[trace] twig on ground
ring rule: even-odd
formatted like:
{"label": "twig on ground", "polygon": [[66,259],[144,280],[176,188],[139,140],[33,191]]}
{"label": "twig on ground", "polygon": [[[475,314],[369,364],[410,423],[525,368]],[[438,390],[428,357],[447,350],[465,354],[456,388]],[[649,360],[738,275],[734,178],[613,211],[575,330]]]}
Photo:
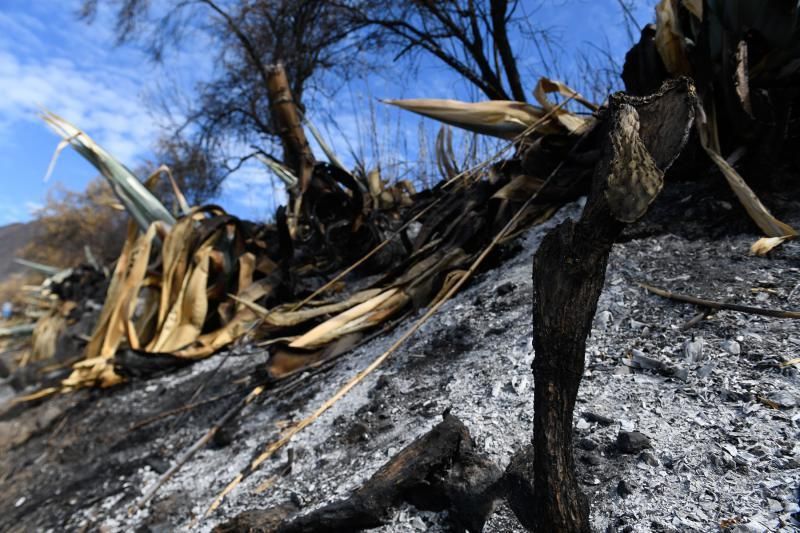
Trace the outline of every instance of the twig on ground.
{"label": "twig on ground", "polygon": [[[181,468],[199,449],[210,441],[216,433],[236,415],[243,408],[250,403],[265,390],[266,383],[260,383],[252,389],[247,396],[228,411],[197,441],[178,458],[176,462],[137,503],[138,507],[143,507],[155,494],[160,487],[165,482]],[[345,351],[338,355],[302,368],[283,377],[280,385],[269,389],[273,394],[291,392],[301,384],[311,377],[326,371],[333,367],[337,360],[399,324],[410,313],[406,313],[397,320],[387,324],[381,329],[366,337],[350,349]],[[233,395],[241,391],[237,390],[199,402],[182,406],[178,408],[166,411],[137,423],[130,427],[128,432],[157,421]]]}
{"label": "twig on ground", "polygon": [[240,392],[238,389],[224,394],[219,395],[194,403],[188,403],[176,408],[167,410],[135,423],[130,426],[127,431],[134,431],[148,425],[163,419],[168,418],[217,401],[234,395]]}
{"label": "twig on ground", "polygon": [[[201,383],[197,387],[187,403],[187,405],[192,405],[206,387],[227,361],[233,352],[233,349],[229,349],[218,364],[209,374],[205,380]],[[168,431],[169,433],[173,432],[178,425],[183,421],[183,414],[173,421],[173,422]],[[187,409],[183,409],[178,413],[184,413]]]}
{"label": "twig on ground", "polygon": [[691,296],[678,294],[644,283],[637,284],[650,292],[665,298],[696,305],[712,309],[719,309],[735,311],[745,313],[779,318],[800,319],[800,312],[753,307],[744,305],[721,302],[703,299]]}
{"label": "twig on ground", "polygon": [[696,325],[706,318],[711,314],[709,309],[703,309],[692,317],[692,318],[683,324],[680,329],[682,330],[686,330]]}
{"label": "twig on ground", "polygon": [[251,402],[264,391],[264,387],[258,386],[240,401],[226,412],[210,429],[177,459],[174,465],[167,470],[157,481],[142,497],[136,505],[140,508],[144,507],[147,503],[155,494],[159,487],[164,483],[188,461],[197,451],[208,443],[220,429],[242,409]]}

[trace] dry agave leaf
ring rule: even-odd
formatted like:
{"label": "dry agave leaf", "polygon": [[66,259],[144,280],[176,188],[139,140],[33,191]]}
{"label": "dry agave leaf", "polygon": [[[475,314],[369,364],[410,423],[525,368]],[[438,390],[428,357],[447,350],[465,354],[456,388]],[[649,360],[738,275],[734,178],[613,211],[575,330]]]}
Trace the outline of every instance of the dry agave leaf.
{"label": "dry agave leaf", "polygon": [[497,191],[492,197],[495,199],[517,201],[525,201],[540,189],[544,183],[543,179],[529,175],[523,174],[515,177],[507,184]]}
{"label": "dry agave leaf", "polygon": [[146,183],[161,175],[166,175],[170,184],[182,214],[186,215],[190,213],[191,209],[185,197],[176,182],[170,168],[167,165],[163,164],[155,170],[148,178],[145,182]]}
{"label": "dry agave leaf", "polygon": [[161,350],[168,352],[175,351],[190,344],[200,335],[208,310],[208,302],[206,294],[206,287],[208,281],[210,250],[205,250],[198,254],[197,264],[193,270],[186,287],[185,295],[181,304],[182,313],[181,320],[173,334],[168,337]]}
{"label": "dry agave leaf", "polygon": [[121,378],[114,373],[113,366],[109,361],[115,353],[122,339],[128,335],[132,316],[136,305],[138,293],[144,280],[152,243],[156,233],[156,224],[151,224],[146,233],[136,237],[136,227],[131,222],[128,229],[128,236],[114,272],[96,328],[85,350],[86,359],[73,365],[73,373],[61,384],[67,388],[91,385],[98,383],[104,388],[120,382]]}
{"label": "dry agave leaf", "polygon": [[535,96],[543,108],[520,102],[510,101],[490,101],[471,103],[453,100],[437,99],[384,100],[383,102],[435,119],[450,125],[478,133],[490,135],[506,139],[513,139],[527,130],[545,116],[548,112],[553,112],[553,117],[538,125],[538,133],[545,135],[565,133],[579,133],[584,131],[594,123],[594,119],[573,114],[563,108],[553,109],[558,106],[547,98],[547,93],[557,92],[568,98],[574,99],[593,110],[598,108],[572,89],[560,82],[541,77],[535,91]]}
{"label": "dry agave leaf", "polygon": [[239,268],[237,286],[237,290],[241,292],[252,284],[256,266],[256,258],[254,254],[250,252],[246,252],[238,258]]}
{"label": "dry agave leaf", "polygon": [[342,170],[349,173],[349,172],[330,146],[326,142],[317,128],[306,116],[301,114],[301,118],[303,123],[308,129],[332,165],[336,166]]}
{"label": "dry agave leaf", "polygon": [[373,209],[378,209],[380,206],[380,197],[384,189],[380,174],[380,171],[377,167],[367,173],[366,179],[369,192],[373,202]]}
{"label": "dry agave leaf", "polygon": [[680,29],[680,25],[676,15],[677,2],[673,0],[661,0],[656,7],[656,14],[657,26],[655,38],[655,44],[658,52],[668,72],[673,76],[690,75],[691,70],[684,44],[684,36]]}
{"label": "dry agave leaf", "polygon": [[458,166],[456,162],[452,142],[452,131],[448,126],[442,125],[438,132],[435,142],[436,162],[440,174],[445,181],[453,179],[459,173]]}
{"label": "dry agave leaf", "polygon": [[734,192],[749,214],[763,232],[772,237],[790,235],[798,234],[792,227],[775,218],[762,203],[734,168],[729,165],[719,154],[704,146],[706,151],[714,162],[720,169]]}
{"label": "dry agave leaf", "polygon": [[702,21],[703,19],[703,0],[682,0],[683,6],[698,19]]}
{"label": "dry agave leaf", "polygon": [[[549,93],[557,93],[566,98],[570,98],[580,103],[591,111],[596,111],[598,106],[585,98],[579,93],[562,82],[545,77],[541,77],[537,83],[534,93],[537,100],[545,111],[549,111],[557,106],[545,96]],[[568,111],[563,112],[568,114]]]}
{"label": "dry agave leaf", "polygon": [[115,309],[115,303],[119,302],[128,263],[136,238],[137,231],[134,222],[129,222],[127,232],[127,236],[119,256],[106,293],[103,307],[97,321],[94,331],[85,351],[86,357],[96,357],[100,352],[106,335],[110,326],[111,319]]}
{"label": "dry agave leaf", "polygon": [[172,307],[181,289],[180,285],[185,277],[191,255],[191,247],[194,231],[194,220],[190,215],[179,220],[165,238],[162,245],[162,282],[157,324],[157,329],[161,331],[168,312]]}
{"label": "dry agave leaf", "polygon": [[14,258],[13,262],[32,269],[43,273],[48,276],[58,275],[63,269],[28,260],[21,258]]}
{"label": "dry agave leaf", "polygon": [[320,349],[310,352],[301,352],[293,351],[279,346],[271,348],[268,369],[270,376],[277,379],[282,379],[323,360],[324,349]]}
{"label": "dry agave leaf", "polygon": [[208,301],[206,291],[208,280],[210,258],[214,244],[221,234],[221,229],[211,235],[195,252],[193,258],[194,265],[184,277],[181,290],[166,317],[157,337],[148,347],[148,351],[155,352],[172,352],[177,351],[191,344],[199,337],[208,309]]}
{"label": "dry agave leaf", "polygon": [[129,339],[135,333],[138,342],[138,346],[130,346],[135,349],[140,349],[145,346],[152,340],[156,333],[156,326],[160,295],[159,285],[155,276],[148,276],[143,283],[140,292],[140,297],[141,309],[133,319],[129,321]]}
{"label": "dry agave leaf", "polygon": [[587,100],[576,91],[562,83],[545,77],[541,77],[538,82],[534,91],[534,96],[545,112],[549,112],[554,111],[556,120],[570,133],[580,133],[587,130],[594,122],[593,117],[582,117],[571,113],[565,109],[556,109],[557,104],[551,101],[547,98],[547,94],[552,93],[557,93],[566,98],[570,98],[578,102],[593,111],[597,110],[597,106]]}
{"label": "dry agave leaf", "polygon": [[130,316],[131,306],[135,304],[135,297],[139,287],[143,282],[152,241],[155,236],[155,224],[151,225],[147,232],[137,238],[135,225],[129,224],[128,235],[110,283],[105,302],[92,337],[85,351],[87,358],[103,357],[108,358],[113,356],[125,330],[125,323]]}
{"label": "dry agave leaf", "polygon": [[408,302],[408,296],[395,287],[384,291],[368,300],[349,309],[315,327],[289,344],[289,348],[314,349],[346,334],[355,332],[372,326],[393,313]]}
{"label": "dry agave leaf", "polygon": [[113,365],[110,358],[102,357],[95,357],[86,359],[74,364],[72,372],[68,378],[62,381],[62,387],[69,389],[98,385],[104,388],[112,386],[122,382],[122,378],[114,372]]}
{"label": "dry agave leaf", "polygon": [[[75,302],[68,301],[53,309],[47,314],[38,320],[32,334],[30,355],[24,359],[24,363],[26,363],[51,359],[55,353],[58,339],[66,328],[67,324],[66,318],[71,310],[75,308]],[[24,366],[22,362],[19,366]]]}
{"label": "dry agave leaf", "polygon": [[264,296],[272,292],[273,288],[271,282],[265,278],[249,285],[236,296],[236,301],[241,303],[249,302],[237,309],[236,313],[230,321],[222,327],[214,331],[199,336],[193,344],[173,353],[177,357],[196,359],[206,357],[244,335],[259,321],[258,314],[251,309],[252,303]]}
{"label": "dry agave leaf", "polygon": [[[450,125],[478,133],[495,136],[505,139],[512,139],[522,133],[545,114],[543,110],[530,104],[512,101],[489,101],[472,103],[446,99],[405,99],[403,100],[383,100],[383,102],[439,121]],[[544,134],[561,132],[560,128],[544,123],[539,131]]]}
{"label": "dry agave leaf", "polygon": [[56,393],[60,391],[60,388],[56,387],[48,387],[27,395],[14,397],[11,401],[12,405],[18,403],[37,400],[51,395]]}
{"label": "dry agave leaf", "polygon": [[712,103],[711,113],[707,115],[699,102],[696,124],[702,146],[708,155],[721,171],[739,200],[746,210],[751,218],[768,237],[774,237],[793,236],[797,235],[797,230],[775,218],[761,202],[757,196],[733,167],[720,155],[718,146],[716,122]]}
{"label": "dry agave leaf", "polygon": [[268,366],[268,370],[271,376],[278,379],[287,377],[309,368],[318,366],[322,363],[345,353],[357,345],[364,335],[360,333],[351,333],[338,338],[324,347],[311,351],[294,350],[285,346],[277,345],[272,348]]}
{"label": "dry agave leaf", "polygon": [[246,307],[238,311],[231,321],[221,328],[214,331],[199,336],[194,343],[182,349],[172,353],[173,356],[189,359],[199,359],[207,357],[223,347],[226,346],[245,335],[259,320],[254,312]]}
{"label": "dry agave leaf", "polygon": [[289,168],[273,158],[262,154],[257,154],[256,158],[268,167],[285,185],[288,189],[292,189],[296,187],[299,181],[292,171]]}
{"label": "dry agave leaf", "polygon": [[127,324],[135,312],[139,292],[145,279],[152,244],[155,237],[157,225],[153,223],[145,233],[138,237],[133,247],[125,277],[123,288],[118,305],[116,315],[112,317],[111,327],[101,350],[101,355],[109,358],[113,356],[127,328]]}
{"label": "dry agave leaf", "polygon": [[[291,327],[321,316],[343,312],[376,297],[381,293],[383,289],[369,289],[354,294],[343,301],[317,306],[307,309],[292,311],[294,304],[287,304],[270,311],[254,304],[248,303],[247,305],[264,319],[265,323],[277,327]],[[239,302],[244,303],[244,299],[234,298]]]}
{"label": "dry agave leaf", "polygon": [[752,244],[750,251],[752,255],[764,256],[779,245],[788,240],[795,238],[795,235],[787,235],[779,237],[766,237],[758,239],[756,242]]}

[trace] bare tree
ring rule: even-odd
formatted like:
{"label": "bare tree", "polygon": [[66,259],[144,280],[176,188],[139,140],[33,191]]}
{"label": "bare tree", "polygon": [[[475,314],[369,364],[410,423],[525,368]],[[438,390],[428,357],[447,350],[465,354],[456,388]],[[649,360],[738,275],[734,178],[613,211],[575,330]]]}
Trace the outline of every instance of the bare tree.
{"label": "bare tree", "polygon": [[490,99],[526,101],[525,92],[511,43],[510,26],[515,24],[514,15],[519,4],[518,0],[423,0],[408,1],[400,0],[376,5],[356,5],[349,7],[354,20],[371,30],[371,35],[380,37],[380,41],[396,50],[395,60],[411,53],[424,53],[438,59],[480,90]]}
{"label": "bare tree", "polygon": [[[272,64],[283,64],[291,84],[291,94],[302,110],[305,91],[314,77],[332,74],[345,77],[355,72],[359,53],[373,44],[367,40],[350,38],[364,24],[349,17],[349,11],[324,0],[236,0],[227,2],[211,0],[182,0],[161,11],[146,0],[107,0],[106,4],[114,10],[118,41],[123,42],[136,39],[147,43],[154,60],[162,60],[167,49],[180,43],[194,31],[207,31],[214,43],[219,75],[197,87],[198,95],[183,124],[175,125],[183,138],[179,147],[184,153],[191,143],[193,150],[204,150],[207,154],[205,163],[215,163],[218,168],[204,173],[213,182],[203,186],[208,191],[215,190],[221,180],[253,154],[228,154],[227,150],[233,140],[240,146],[256,145],[261,151],[272,145],[277,133],[269,102],[268,80]],[[90,21],[98,8],[98,0],[85,0],[82,14]]]}

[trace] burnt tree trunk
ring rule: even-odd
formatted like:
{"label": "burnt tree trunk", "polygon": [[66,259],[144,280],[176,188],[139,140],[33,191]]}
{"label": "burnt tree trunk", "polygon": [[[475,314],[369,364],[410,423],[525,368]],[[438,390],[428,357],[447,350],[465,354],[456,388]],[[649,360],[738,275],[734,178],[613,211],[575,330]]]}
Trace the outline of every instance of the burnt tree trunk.
{"label": "burnt tree trunk", "polygon": [[604,281],[607,262],[613,243],[625,226],[641,217],[662,188],[664,172],[675,159],[686,142],[694,116],[696,98],[692,84],[685,79],[666,83],[656,95],[639,99],[621,94],[612,96],[603,121],[603,156],[595,168],[591,193],[580,219],[563,223],[545,237],[534,258],[533,266],[534,286],[534,407],[533,464],[526,467],[533,475],[531,508],[521,509],[518,496],[509,501],[526,526],[538,531],[590,531],[588,501],[579,488],[575,473],[572,446],[573,409],[584,368],[585,346]]}

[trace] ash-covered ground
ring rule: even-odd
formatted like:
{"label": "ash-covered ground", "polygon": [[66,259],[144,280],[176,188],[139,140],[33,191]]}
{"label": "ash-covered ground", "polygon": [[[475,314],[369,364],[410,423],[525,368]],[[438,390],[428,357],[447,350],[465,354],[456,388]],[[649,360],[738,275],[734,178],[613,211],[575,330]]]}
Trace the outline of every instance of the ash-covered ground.
{"label": "ash-covered ground", "polygon": [[[468,426],[479,448],[504,468],[514,452],[530,440],[532,428],[531,258],[543,235],[565,218],[578,216],[580,204],[564,207],[550,222],[532,229],[507,251],[503,264],[478,276],[381,367],[231,493],[211,518],[195,523],[215,497],[290,422],[304,418],[401,335],[415,317],[343,358],[332,370],[310,377],[292,393],[264,394],[170,479],[146,508],[132,511],[132,506],[171,464],[253,385],[245,382],[266,359],[266,352],[252,348],[219,355],[176,373],[106,391],[84,391],[55,398],[26,409],[4,410],[0,423],[0,530],[207,531],[243,511],[289,503],[306,511],[347,495],[412,440],[429,430],[448,408]],[[702,190],[674,191],[613,250],[586,357],[587,370],[581,385],[575,416],[575,455],[582,487],[590,498],[593,527],[599,531],[796,531],[800,477],[800,365],[783,365],[800,355],[800,328],[797,321],[718,311],[685,331],[680,328],[698,313],[698,308],[654,296],[638,286],[637,281],[708,299],[785,309],[800,309],[800,242],[788,242],[765,259],[747,255],[757,235],[730,197]],[[446,531],[446,517],[404,506],[380,532]],[[133,424],[189,402],[196,389],[206,382],[199,400],[225,396],[186,413],[132,429]],[[507,507],[499,507],[484,531],[523,531]],[[624,451],[618,443],[618,434],[636,431],[646,436]],[[800,226],[796,202],[781,212],[786,222]]]}

